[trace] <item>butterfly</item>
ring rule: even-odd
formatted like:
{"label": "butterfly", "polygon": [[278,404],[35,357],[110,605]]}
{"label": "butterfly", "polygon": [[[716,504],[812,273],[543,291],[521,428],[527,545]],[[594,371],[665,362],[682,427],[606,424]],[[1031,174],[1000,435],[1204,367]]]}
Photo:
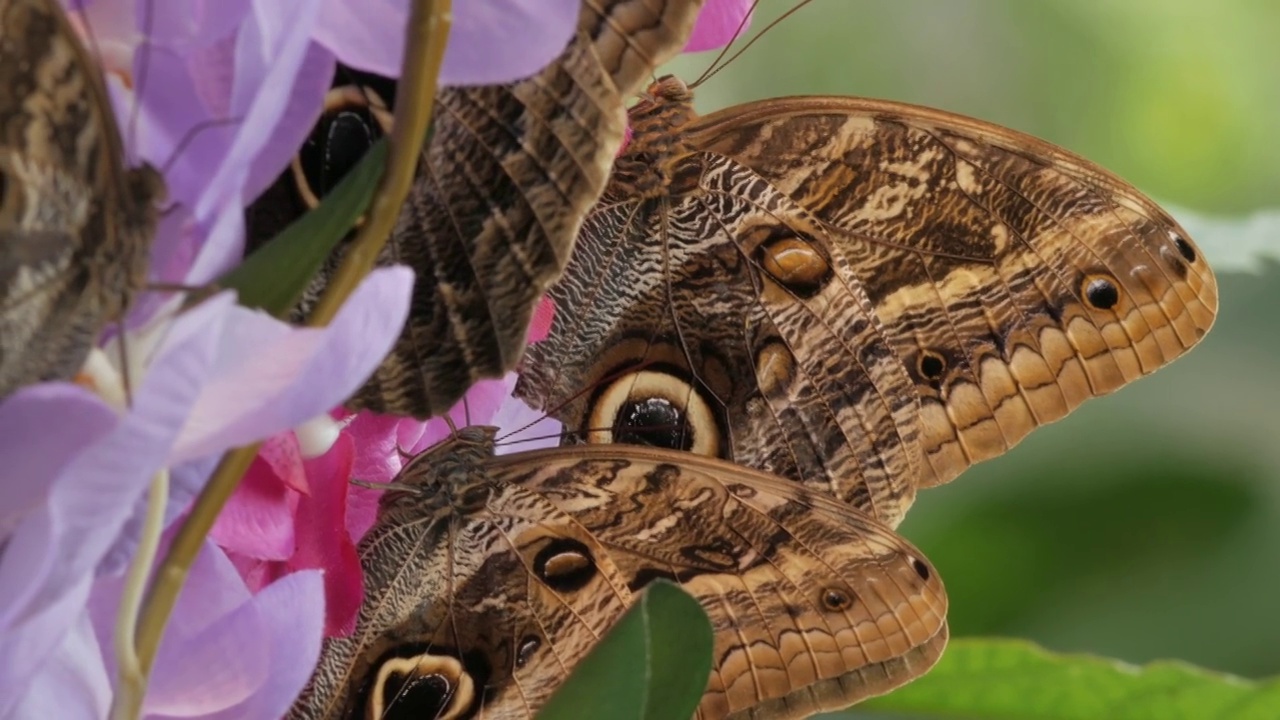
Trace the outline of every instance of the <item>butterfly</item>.
{"label": "butterfly", "polygon": [[290,718],[529,718],[649,583],[660,577],[677,583],[701,602],[713,623],[714,643],[712,674],[697,717],[799,717],[843,707],[906,683],[935,664],[947,640],[945,592],[935,570],[914,547],[876,520],[826,495],[757,471],[686,452],[626,445],[587,445],[494,456],[494,428],[472,426],[407,463],[381,499],[377,522],[359,545],[367,593],[352,636],[326,639],[318,668],[291,712]]}
{"label": "butterfly", "polygon": [[[692,28],[702,0],[623,1],[588,0],[583,3],[576,37],[557,60],[530,78],[505,85],[445,88],[436,95],[432,131],[411,191],[380,262],[408,264],[418,273],[408,322],[395,348],[348,406],[423,418],[448,410],[475,380],[501,376],[519,361],[535,305],[566,264],[583,217],[602,192],[625,129],[625,101],[638,91],[656,66],[679,51]],[[343,105],[315,149],[318,185],[348,163],[343,156],[367,147],[382,129],[376,101],[371,111]],[[287,203],[279,187],[251,211],[251,237],[260,239],[282,224],[281,208]],[[328,279],[323,271],[296,312],[303,316]],[[282,180],[290,186],[305,173],[295,170]],[[373,114],[366,131],[354,113]],[[377,86],[366,74],[356,76],[362,85]],[[337,266],[343,247],[328,268]]]}
{"label": "butterfly", "polygon": [[1032,430],[1165,365],[1191,349],[1212,326],[1218,302],[1216,281],[1202,254],[1175,220],[1130,185],[1098,166],[1041,140],[974,119],[900,103],[844,97],[791,97],[748,103],[699,117],[684,82],[670,76],[657,81],[629,112],[633,138],[617,160],[603,197],[584,222],[564,277],[549,291],[556,313],[548,338],[529,349],[516,393],[565,422],[569,438],[594,442],[633,442],[691,450],[782,475],[859,507],[894,527],[922,488],[948,482],[972,464],[1006,452]]}
{"label": "butterfly", "polygon": [[145,281],[149,249],[157,218],[157,204],[165,194],[162,176],[149,166],[126,168],[121,137],[102,77],[56,0],[0,0],[0,177],[0,399],[27,383],[72,377],[82,365],[105,324],[122,319],[133,294]]}

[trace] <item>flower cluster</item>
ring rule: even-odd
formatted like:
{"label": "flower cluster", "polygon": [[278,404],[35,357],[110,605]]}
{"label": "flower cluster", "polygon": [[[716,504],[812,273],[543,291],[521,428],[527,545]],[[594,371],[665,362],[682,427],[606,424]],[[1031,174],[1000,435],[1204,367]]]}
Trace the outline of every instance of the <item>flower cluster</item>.
{"label": "flower cluster", "polygon": [[[223,292],[184,312],[157,294],[142,294],[126,321],[131,402],[104,399],[124,369],[110,367],[111,347],[96,357],[98,394],[73,383],[44,383],[21,389],[0,403],[0,455],[6,469],[0,487],[0,717],[105,718],[112,701],[115,671],[112,644],[125,566],[136,547],[147,486],[162,472],[171,477],[165,524],[176,527],[223,451],[265,439],[262,450],[195,561],[161,645],[144,706],[146,716],[272,718],[284,712],[310,675],[323,636],[349,631],[363,594],[355,544],[372,523],[378,495],[348,481],[389,481],[409,454],[444,438],[447,425],[333,411],[375,368],[404,323],[413,277],[405,267],[372,272],[326,329],[297,328],[236,304],[233,292]],[[238,263],[244,251],[244,208],[279,174],[314,123],[337,62],[387,75],[398,75],[408,0],[62,0],[105,70],[129,160],[163,168],[169,199],[152,247],[151,279],[170,284],[203,284]],[[440,81],[446,84],[504,82],[533,73],[560,52],[576,24],[581,0],[470,0],[454,4],[452,32]],[[455,420],[524,427],[538,417],[510,398],[512,378],[478,384]],[[749,2],[727,0],[705,14],[691,47],[702,49],[735,30]]]}

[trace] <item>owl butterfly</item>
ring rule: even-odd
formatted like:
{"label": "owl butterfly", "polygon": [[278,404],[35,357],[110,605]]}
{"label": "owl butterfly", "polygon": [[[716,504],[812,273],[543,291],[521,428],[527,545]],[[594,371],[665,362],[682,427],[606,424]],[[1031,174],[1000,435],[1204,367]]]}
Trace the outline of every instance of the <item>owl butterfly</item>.
{"label": "owl butterfly", "polygon": [[686,448],[783,475],[847,501],[894,527],[912,502],[917,489],[949,481],[973,463],[1002,454],[1038,426],[1062,417],[1090,397],[1106,394],[1184,354],[1210,329],[1218,305],[1215,280],[1198,249],[1170,216],[1118,177],[1062,149],[1014,131],[936,110],[890,102],[838,97],[783,98],[736,106],[700,118],[684,83],[670,76],[657,82],[629,112],[633,138],[617,160],[604,196],[585,221],[564,278],[549,291],[557,309],[549,338],[530,348],[517,392],[592,442],[627,441]]}
{"label": "owl butterfly", "polygon": [[122,319],[134,292],[143,285],[156,218],[156,202],[165,194],[161,176],[150,167],[126,168],[121,137],[97,63],[90,57],[56,0],[0,0],[0,399],[27,383],[72,377],[82,365],[105,324]]}
{"label": "owl butterfly", "polygon": [[[656,66],[680,50],[701,5],[701,0],[584,0],[576,37],[556,61],[530,78],[507,85],[442,89],[436,96],[432,135],[418,168],[415,183],[380,262],[409,264],[418,273],[408,322],[396,346],[370,380],[348,404],[353,407],[423,417],[442,412],[455,403],[476,379],[499,376],[513,368],[521,355],[534,306],[566,264],[581,221],[602,191],[625,128],[625,100],[638,90]],[[340,124],[328,124],[319,175],[328,173],[327,165],[341,166],[346,143],[368,146],[359,124],[348,113]],[[279,225],[280,188],[251,213],[251,234],[261,239]],[[323,272],[297,312],[304,314],[328,278]],[[304,174],[295,170],[285,182]]]}
{"label": "owl butterfly", "polygon": [[366,574],[366,598],[352,636],[326,640],[318,668],[288,717],[297,719],[530,718],[586,653],[655,578],[671,579],[699,600],[711,618],[715,636],[711,678],[698,710],[698,718],[800,717],[848,705],[903,684],[933,666],[947,641],[946,596],[935,571],[915,548],[874,519],[825,495],[766,474],[690,453],[623,445],[589,445],[493,456],[493,428],[472,427],[408,463],[381,500],[377,522],[358,547]]}

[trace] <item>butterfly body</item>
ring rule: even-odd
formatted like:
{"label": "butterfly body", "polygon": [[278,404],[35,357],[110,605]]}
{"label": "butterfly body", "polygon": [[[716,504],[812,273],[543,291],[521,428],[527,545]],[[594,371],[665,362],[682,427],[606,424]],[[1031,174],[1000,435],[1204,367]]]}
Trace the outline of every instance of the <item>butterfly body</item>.
{"label": "butterfly body", "polygon": [[142,286],[156,217],[155,203],[164,193],[161,177],[149,167],[126,169],[121,139],[101,75],[59,6],[52,0],[0,0],[0,171],[0,398],[29,382],[69,378],[78,370],[105,323],[121,320],[134,291]]}
{"label": "butterfly body", "polygon": [[[827,490],[894,525],[918,489],[950,480],[971,464],[1003,453],[1037,426],[1060,418],[1089,397],[1105,394],[1179,357],[1204,337],[1216,313],[1218,288],[1202,256],[1172,218],[1116,176],[1059,148],[1007,129],[925,108],[856,98],[806,97],[771,99],[698,117],[682,82],[664,77],[631,111],[633,136],[600,203],[587,219],[565,279],[550,291],[558,309],[549,339],[531,348],[517,392],[594,441],[608,442],[627,428],[617,409],[653,400],[655,392],[676,405],[708,409],[703,425],[721,430],[720,456]],[[562,363],[564,357],[599,357],[594,363]]]}
{"label": "butterfly body", "polygon": [[716,636],[713,671],[698,717],[798,717],[847,705],[905,682],[934,664],[946,640],[945,595],[936,574],[915,548],[863,514],[774,477],[689,453],[622,446],[562,448],[492,457],[492,428],[467,428],[456,438],[411,461],[382,499],[378,520],[359,548],[366,575],[366,600],[352,636],[327,640],[318,671],[291,715],[296,718],[425,717],[529,718],[650,581],[660,577],[677,583],[701,601],[711,618]]}

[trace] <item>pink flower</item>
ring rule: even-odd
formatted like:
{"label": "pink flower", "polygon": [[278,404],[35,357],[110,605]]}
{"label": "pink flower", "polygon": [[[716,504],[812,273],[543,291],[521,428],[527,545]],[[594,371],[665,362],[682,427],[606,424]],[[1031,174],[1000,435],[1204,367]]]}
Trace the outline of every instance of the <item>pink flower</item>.
{"label": "pink flower", "polygon": [[[314,568],[324,570],[325,635],[344,635],[352,631],[363,595],[362,572],[355,547],[374,522],[381,491],[350,482],[385,483],[396,477],[406,459],[449,437],[449,426],[441,417],[427,421],[336,409],[331,415],[341,423],[338,438],[327,452],[313,459],[305,458],[294,430],[273,436],[265,444],[215,525],[211,537],[228,555],[253,591],[298,570]],[[448,414],[457,426],[489,423],[508,430],[525,430],[507,439],[510,447],[521,437],[533,437],[516,449],[555,445],[560,426],[512,397],[516,375],[510,374],[501,379],[481,381]],[[548,301],[537,307],[529,335],[531,343],[546,337],[555,307]]]}
{"label": "pink flower", "polygon": [[731,42],[749,27],[754,0],[708,0],[701,11],[684,50],[687,53],[718,49]]}

